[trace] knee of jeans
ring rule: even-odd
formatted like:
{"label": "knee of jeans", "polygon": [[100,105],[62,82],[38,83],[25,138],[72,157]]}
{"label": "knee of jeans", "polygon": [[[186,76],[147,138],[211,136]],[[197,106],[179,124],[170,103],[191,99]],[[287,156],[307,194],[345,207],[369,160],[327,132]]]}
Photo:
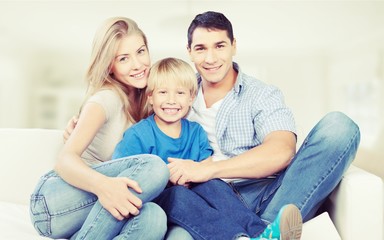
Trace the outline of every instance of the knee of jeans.
{"label": "knee of jeans", "polygon": [[31,220],[34,227],[39,234],[39,235],[47,237],[51,236],[52,232],[51,231],[51,219],[44,196],[38,195],[32,195],[30,201],[30,210],[29,208],[30,216]]}
{"label": "knee of jeans", "polygon": [[[164,183],[164,187],[168,181],[170,175],[169,170],[167,166],[163,160],[159,157],[155,155],[149,154],[142,154],[135,157],[136,161],[132,161],[132,158],[126,158],[130,161],[127,161],[128,166],[126,170],[121,172],[118,176],[125,177],[132,177],[132,172],[140,172],[140,174],[147,174],[153,182],[158,183],[156,184]],[[130,165],[134,162],[134,165]],[[135,171],[138,169],[140,171]],[[135,169],[134,171],[131,169]]]}
{"label": "knee of jeans", "polygon": [[147,159],[148,167],[150,170],[150,176],[153,181],[157,184],[161,184],[165,187],[168,182],[170,175],[169,169],[168,168],[164,161],[159,157],[155,155],[147,155]]}
{"label": "knee of jeans", "polygon": [[327,114],[322,120],[320,124],[328,130],[322,132],[328,137],[326,138],[331,139],[331,142],[337,145],[345,141],[354,141],[358,144],[360,140],[360,132],[359,127],[353,120],[343,113],[335,111]]}

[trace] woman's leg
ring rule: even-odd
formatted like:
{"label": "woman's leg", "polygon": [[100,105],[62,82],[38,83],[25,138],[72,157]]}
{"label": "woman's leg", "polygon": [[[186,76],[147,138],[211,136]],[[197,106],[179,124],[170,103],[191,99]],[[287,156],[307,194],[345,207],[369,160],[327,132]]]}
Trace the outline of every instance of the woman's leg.
{"label": "woman's leg", "polygon": [[[161,207],[156,204],[152,202],[149,202],[144,204],[140,211],[140,214],[129,219],[128,220],[117,237],[114,238],[115,240],[120,239],[134,239],[157,240],[162,239],[165,234],[167,230],[167,217],[165,213]],[[105,229],[105,231],[109,231],[109,229]]]}
{"label": "woman's leg", "polygon": [[[165,212],[156,204],[152,202],[147,203],[143,204],[139,215],[129,218],[126,222],[121,231],[117,236],[113,238],[114,240],[123,239],[146,239],[150,240],[152,239],[157,240],[162,239],[162,235],[163,237],[167,231],[167,218]],[[103,226],[98,226],[97,231],[101,234],[98,234],[97,239],[107,239],[108,236],[106,236],[103,234],[109,231],[108,226]],[[77,239],[79,232],[77,232],[69,239]],[[192,236],[190,239],[177,238],[174,240],[193,240]]]}
{"label": "woman's leg", "polygon": [[[124,176],[129,178],[138,182],[143,192],[139,194],[133,191],[134,195],[138,196],[144,203],[151,201],[163,191],[169,179],[169,172],[167,167],[163,161],[159,157],[152,155],[137,155],[136,164],[132,165],[127,162],[128,166],[118,176]],[[88,216],[77,235],[77,239],[111,239],[119,235],[122,229],[130,218],[119,221],[111,215],[108,211],[104,209],[97,200]],[[101,227],[109,230],[108,231],[100,232]],[[145,234],[146,232],[140,233],[130,233],[133,234]],[[111,162],[120,160],[122,159],[109,161]],[[136,231],[140,231],[139,227]]]}
{"label": "woman's leg", "polygon": [[183,228],[177,225],[171,224],[169,226],[168,224],[167,234],[166,232],[165,240],[194,240],[190,233]]}
{"label": "woman's leg", "polygon": [[[68,184],[53,171],[52,171],[41,178],[31,197],[30,208],[30,214],[32,222],[35,228],[41,235],[53,238],[69,238],[80,229],[91,210],[97,199],[96,195],[83,191]],[[145,176],[149,171],[152,177],[148,179],[144,177],[144,181],[139,183],[142,188],[147,190],[149,194],[143,194],[144,200],[155,197],[161,190],[153,191],[156,185],[159,189],[164,181],[164,187],[168,179],[168,170],[160,158],[150,155],[141,155],[110,161],[94,166],[95,170],[108,176],[117,176],[128,168],[136,170],[130,173],[135,175],[143,171]],[[144,163],[152,162],[157,163],[155,168],[149,169],[153,165]]]}

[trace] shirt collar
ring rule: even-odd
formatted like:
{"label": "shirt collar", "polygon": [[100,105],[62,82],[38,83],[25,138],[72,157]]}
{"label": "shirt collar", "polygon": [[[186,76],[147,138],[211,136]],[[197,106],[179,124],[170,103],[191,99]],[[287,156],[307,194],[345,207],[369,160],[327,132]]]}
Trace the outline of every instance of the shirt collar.
{"label": "shirt collar", "polygon": [[235,93],[240,94],[243,84],[243,78],[242,76],[243,74],[239,66],[236,62],[233,62],[233,66],[234,70],[238,73],[236,81],[234,85],[234,89]]}

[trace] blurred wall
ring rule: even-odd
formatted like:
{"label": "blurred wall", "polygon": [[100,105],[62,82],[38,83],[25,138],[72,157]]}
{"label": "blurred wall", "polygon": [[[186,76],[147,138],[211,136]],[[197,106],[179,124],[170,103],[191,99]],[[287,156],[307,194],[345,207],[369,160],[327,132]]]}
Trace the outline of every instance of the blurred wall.
{"label": "blurred wall", "polygon": [[209,10],[221,11],[233,22],[238,51],[235,59],[245,72],[282,89],[288,103],[295,115],[299,132],[299,145],[308,132],[325,113],[333,110],[344,111],[360,125],[363,140],[355,163],[372,172],[384,177],[383,159],[383,131],[384,33],[384,1],[254,1],[238,0],[227,1],[209,0],[151,1],[119,1],[0,1],[0,127],[18,127],[63,128],[70,117],[78,112],[86,88],[83,78],[88,62],[93,35],[102,20],[110,16],[123,15],[136,20],[147,35],[153,62],[164,57],[173,56],[189,61],[186,50],[186,30],[190,22],[196,14]]}

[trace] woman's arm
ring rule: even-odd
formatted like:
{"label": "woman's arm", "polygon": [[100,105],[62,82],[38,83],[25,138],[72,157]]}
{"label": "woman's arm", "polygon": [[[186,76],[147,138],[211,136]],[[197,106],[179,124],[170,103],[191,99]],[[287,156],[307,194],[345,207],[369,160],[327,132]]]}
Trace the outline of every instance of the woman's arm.
{"label": "woman's arm", "polygon": [[96,134],[103,125],[106,119],[105,111],[98,103],[87,103],[83,108],[75,127],[68,138],[63,148],[59,154],[58,161],[56,162],[55,169],[58,173],[65,181],[74,186],[83,190],[93,193],[98,196],[100,203],[116,218],[120,220],[132,214],[137,215],[142,204],[141,200],[132,194],[127,188],[130,187],[137,192],[141,192],[141,190],[136,182],[127,178],[111,178],[99,173],[91,168],[81,159],[81,155],[92,141]]}

